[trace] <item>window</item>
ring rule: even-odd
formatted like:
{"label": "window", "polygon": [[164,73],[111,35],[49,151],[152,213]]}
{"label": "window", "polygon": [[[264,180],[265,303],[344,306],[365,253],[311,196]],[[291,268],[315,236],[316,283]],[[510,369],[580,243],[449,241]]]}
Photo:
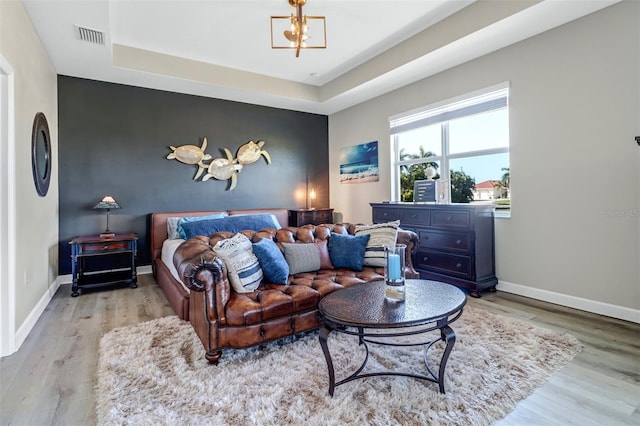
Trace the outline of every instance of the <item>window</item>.
{"label": "window", "polygon": [[436,171],[433,179],[440,180],[440,186],[444,188],[445,199],[455,203],[494,203],[499,210],[510,210],[509,117],[508,86],[505,84],[390,118],[391,139],[393,156],[392,185],[392,199],[412,202],[414,181],[428,179],[429,172]]}

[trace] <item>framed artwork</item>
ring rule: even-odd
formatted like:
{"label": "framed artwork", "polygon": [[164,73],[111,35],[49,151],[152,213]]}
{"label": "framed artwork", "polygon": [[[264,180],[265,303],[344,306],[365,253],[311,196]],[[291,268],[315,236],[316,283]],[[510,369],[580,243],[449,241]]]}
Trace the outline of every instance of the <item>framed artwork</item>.
{"label": "framed artwork", "polygon": [[378,148],[378,141],[373,141],[368,143],[347,147],[340,148],[340,183],[345,184],[350,184],[370,182],[375,182],[379,181]]}

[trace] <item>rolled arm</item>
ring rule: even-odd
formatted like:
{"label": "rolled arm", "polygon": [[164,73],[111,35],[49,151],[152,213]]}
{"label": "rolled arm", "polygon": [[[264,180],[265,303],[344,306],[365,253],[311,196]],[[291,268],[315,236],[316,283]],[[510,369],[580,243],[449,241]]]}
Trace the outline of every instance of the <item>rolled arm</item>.
{"label": "rolled arm", "polygon": [[224,308],[230,297],[230,286],[227,276],[227,271],[223,261],[219,258],[210,245],[208,237],[193,237],[180,245],[174,254],[173,262],[183,283],[192,291],[205,293],[207,314],[210,320],[224,321]]}
{"label": "rolled arm", "polygon": [[397,244],[404,244],[407,246],[407,250],[405,258],[405,274],[406,278],[419,278],[420,276],[418,272],[414,268],[413,261],[413,257],[418,249],[419,239],[418,235],[414,232],[409,230],[398,229],[397,238]]}

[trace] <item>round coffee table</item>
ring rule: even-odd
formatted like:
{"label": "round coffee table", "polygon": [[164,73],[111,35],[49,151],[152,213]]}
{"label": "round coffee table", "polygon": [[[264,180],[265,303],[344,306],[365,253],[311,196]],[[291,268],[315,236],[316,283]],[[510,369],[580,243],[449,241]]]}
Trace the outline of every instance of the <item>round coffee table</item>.
{"label": "round coffee table", "polygon": [[[338,290],[324,297],[319,304],[319,313],[323,324],[320,330],[319,339],[328,367],[329,379],[329,394],[333,396],[335,387],[359,378],[388,375],[411,377],[438,383],[440,393],[445,394],[444,374],[448,358],[455,342],[455,334],[449,325],[461,316],[466,302],[466,295],[458,288],[452,285],[434,281],[412,279],[406,281],[405,288],[406,301],[400,302],[392,302],[385,299],[385,285],[383,281],[356,285]],[[393,346],[424,346],[424,360],[428,375],[389,371],[383,371],[361,374],[368,360],[369,352],[368,343]],[[363,363],[353,374],[336,383],[333,364],[327,342],[329,334],[334,331],[358,337],[359,344],[364,346],[366,353]],[[426,353],[439,340],[446,343],[437,374],[428,362]],[[407,336],[417,336],[436,330],[440,330],[440,337],[432,340],[411,342],[397,342],[395,338]]]}

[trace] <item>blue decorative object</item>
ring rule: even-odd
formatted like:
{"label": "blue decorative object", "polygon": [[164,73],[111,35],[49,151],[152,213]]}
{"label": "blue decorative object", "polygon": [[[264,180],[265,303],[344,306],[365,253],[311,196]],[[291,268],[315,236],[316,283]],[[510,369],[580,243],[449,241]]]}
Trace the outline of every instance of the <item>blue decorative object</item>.
{"label": "blue decorative object", "polygon": [[253,251],[257,258],[263,271],[265,277],[270,283],[288,285],[289,267],[285,258],[275,242],[266,238],[262,238],[257,243],[253,243]]}
{"label": "blue decorative object", "polygon": [[366,247],[370,237],[368,234],[355,236],[339,234],[332,232],[328,244],[328,248],[331,260],[335,268],[348,268],[358,271],[362,270]]}
{"label": "blue decorative object", "polygon": [[400,256],[397,254],[388,254],[388,280],[395,281],[400,279]]}
{"label": "blue decorative object", "polygon": [[245,230],[250,230],[257,231],[269,228],[276,228],[271,214],[256,214],[254,215],[239,215],[223,217],[223,218],[198,221],[179,224],[179,228],[184,232],[184,239],[188,239],[193,237],[202,235],[207,236],[217,232],[225,231],[235,233]]}

